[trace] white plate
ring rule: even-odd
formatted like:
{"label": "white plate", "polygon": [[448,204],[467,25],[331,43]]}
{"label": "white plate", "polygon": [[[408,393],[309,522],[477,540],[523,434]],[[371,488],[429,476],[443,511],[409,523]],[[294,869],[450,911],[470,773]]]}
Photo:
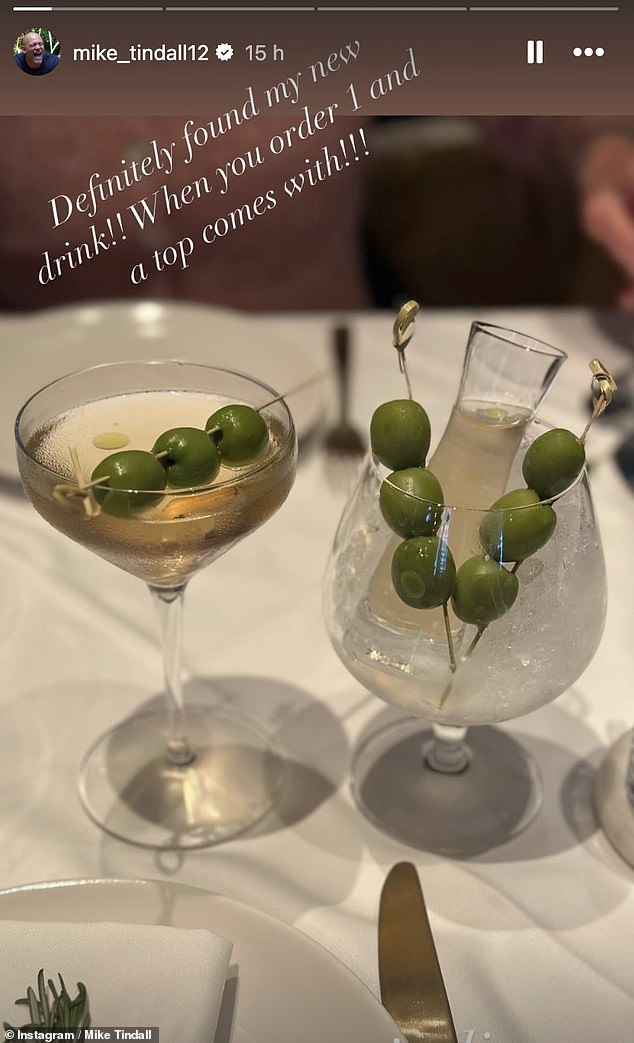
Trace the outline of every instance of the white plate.
{"label": "white plate", "polygon": [[233,953],[215,1043],[335,1043],[390,1043],[400,1035],[392,1020],[361,981],[329,953],[302,933],[257,911],[233,901],[193,887],[163,881],[81,880],[28,885],[0,892],[0,918],[33,921],[118,921],[134,923],[156,923],[181,927],[204,927],[233,941]]}
{"label": "white plate", "polygon": [[[320,342],[307,343],[304,326],[299,320],[252,316],[195,304],[149,301],[132,303],[117,302],[61,308],[22,317],[0,317],[1,370],[0,393],[0,414],[4,419],[0,431],[0,475],[8,479],[17,477],[12,421],[27,398],[45,384],[68,373],[101,362],[151,358],[176,358],[244,371],[285,393],[326,367],[325,352]],[[300,439],[308,433],[320,419],[327,382],[321,381],[288,398]]]}

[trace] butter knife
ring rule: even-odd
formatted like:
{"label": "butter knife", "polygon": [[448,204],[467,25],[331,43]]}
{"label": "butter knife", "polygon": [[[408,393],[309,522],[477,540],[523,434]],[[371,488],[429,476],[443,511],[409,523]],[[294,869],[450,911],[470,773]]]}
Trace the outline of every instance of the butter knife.
{"label": "butter knife", "polygon": [[381,998],[383,1004],[409,1043],[458,1043],[457,1037],[416,868],[411,862],[400,862],[393,867],[386,878],[381,894],[379,912],[379,975]]}

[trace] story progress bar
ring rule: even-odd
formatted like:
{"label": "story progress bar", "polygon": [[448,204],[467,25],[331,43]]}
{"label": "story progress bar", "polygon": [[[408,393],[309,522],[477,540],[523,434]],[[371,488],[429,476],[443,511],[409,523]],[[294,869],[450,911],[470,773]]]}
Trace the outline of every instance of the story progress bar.
{"label": "story progress bar", "polygon": [[533,6],[512,7],[504,6],[457,6],[447,7],[410,5],[401,7],[361,6],[227,6],[124,6],[30,6],[13,6],[12,11],[16,13],[87,12],[259,12],[346,12],[381,12],[390,11],[413,12],[472,12],[479,11],[491,13],[500,12],[546,12],[551,13],[572,12],[576,13],[619,12],[619,6],[567,6],[555,7]]}

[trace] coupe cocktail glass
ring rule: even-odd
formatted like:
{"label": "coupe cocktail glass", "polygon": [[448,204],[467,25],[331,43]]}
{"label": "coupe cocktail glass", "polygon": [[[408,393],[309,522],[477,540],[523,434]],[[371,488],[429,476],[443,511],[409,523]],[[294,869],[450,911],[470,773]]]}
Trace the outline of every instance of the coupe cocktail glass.
{"label": "coupe cocktail glass", "polygon": [[[260,726],[236,713],[209,705],[184,704],[180,663],[182,601],[188,580],[265,521],[281,506],[293,485],[296,462],[296,437],[289,409],[271,388],[253,378],[227,370],[175,361],[147,361],[101,365],[66,376],[38,391],[22,408],[16,421],[17,456],[22,483],[34,507],[52,526],[100,556],[146,582],[160,611],[164,653],[165,701],[161,708],[132,716],[95,741],[81,765],[79,787],[84,806],[96,823],[120,838],[149,847],[184,848],[211,845],[244,831],[271,809],[281,789],[282,763]],[[118,491],[115,513],[100,507],[109,485],[88,483],[95,466],[115,448],[150,450],[161,433],[177,427],[204,427],[209,416],[228,403],[245,403],[258,410],[268,426],[268,446],[254,462],[237,467],[223,466],[211,482],[188,488]]]}

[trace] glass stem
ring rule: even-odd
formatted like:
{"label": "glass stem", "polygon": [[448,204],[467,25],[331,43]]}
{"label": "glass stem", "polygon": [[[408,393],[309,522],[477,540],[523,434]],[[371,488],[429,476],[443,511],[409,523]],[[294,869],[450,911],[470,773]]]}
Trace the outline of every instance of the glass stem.
{"label": "glass stem", "polygon": [[456,774],[465,770],[471,759],[471,751],[464,741],[466,736],[467,728],[454,726],[433,724],[433,737],[423,745],[423,759],[425,766],[432,770],[447,774]]}
{"label": "glass stem", "polygon": [[196,758],[186,734],[186,725],[181,671],[182,617],[183,599],[186,583],[172,588],[165,588],[148,585],[158,609],[161,631],[166,705],[168,717],[168,738],[166,754],[170,764],[181,766],[191,763]]}

